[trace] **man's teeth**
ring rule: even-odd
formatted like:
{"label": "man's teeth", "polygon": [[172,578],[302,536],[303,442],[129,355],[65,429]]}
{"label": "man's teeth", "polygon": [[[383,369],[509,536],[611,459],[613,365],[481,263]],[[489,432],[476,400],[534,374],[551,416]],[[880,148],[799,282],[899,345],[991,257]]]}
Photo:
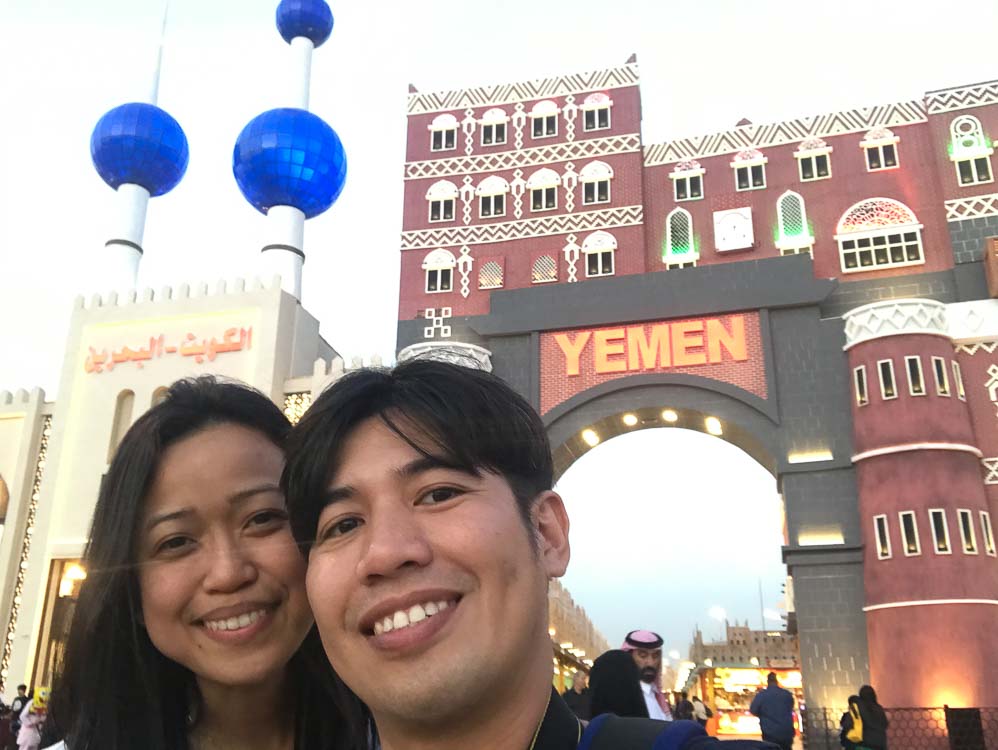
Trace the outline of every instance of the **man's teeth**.
{"label": "man's teeth", "polygon": [[396,611],[393,615],[387,616],[374,624],[374,635],[379,635],[408,627],[435,615],[451,606],[447,600],[435,601],[415,605],[407,610]]}
{"label": "man's teeth", "polygon": [[256,622],[268,612],[264,609],[221,620],[205,620],[204,623],[206,628],[213,631],[230,631],[248,627]]}

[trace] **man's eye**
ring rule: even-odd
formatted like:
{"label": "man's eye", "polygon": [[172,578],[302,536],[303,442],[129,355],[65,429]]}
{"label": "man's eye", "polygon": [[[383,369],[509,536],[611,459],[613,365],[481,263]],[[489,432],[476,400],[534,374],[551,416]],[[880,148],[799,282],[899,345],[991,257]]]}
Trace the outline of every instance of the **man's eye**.
{"label": "man's eye", "polygon": [[320,541],[343,536],[352,532],[361,526],[362,522],[361,519],[354,517],[348,517],[335,522],[325,528],[320,536]]}
{"label": "man's eye", "polygon": [[454,498],[462,494],[462,491],[451,487],[441,487],[429,491],[420,498],[419,504],[426,505],[433,505],[445,502]]}

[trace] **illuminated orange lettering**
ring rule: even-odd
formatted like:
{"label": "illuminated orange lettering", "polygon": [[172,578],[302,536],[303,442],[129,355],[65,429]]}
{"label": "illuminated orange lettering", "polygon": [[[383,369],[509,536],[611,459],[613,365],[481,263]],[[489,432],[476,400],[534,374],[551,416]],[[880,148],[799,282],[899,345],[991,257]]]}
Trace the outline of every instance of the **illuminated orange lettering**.
{"label": "illuminated orange lettering", "polygon": [[669,332],[669,325],[665,323],[652,325],[650,339],[645,334],[645,327],[628,327],[627,334],[628,370],[633,371],[641,369],[650,370],[659,367],[669,367],[671,363],[671,358]]}
{"label": "illuminated orange lettering", "polygon": [[611,356],[623,355],[625,351],[625,330],[621,328],[596,331],[594,338],[595,350],[594,354],[595,368],[596,373],[605,373],[624,372],[627,368],[627,363],[625,359],[615,360],[610,360]]}
{"label": "illuminated orange lettering", "polygon": [[707,363],[707,354],[703,351],[704,339],[703,335],[704,329],[704,324],[703,320],[672,323],[673,363],[676,367],[700,365]]}
{"label": "illuminated orange lettering", "polygon": [[580,373],[580,356],[591,336],[591,332],[583,332],[578,334],[574,342],[570,338],[568,334],[559,334],[555,335],[555,340],[565,356],[566,362],[566,376],[578,376]]}
{"label": "illuminated orange lettering", "polygon": [[723,361],[722,347],[727,351],[731,359],[738,361],[744,361],[748,359],[747,347],[745,335],[745,323],[743,315],[730,316],[731,329],[729,331],[720,319],[708,319],[706,326],[708,356],[710,363],[718,363]]}

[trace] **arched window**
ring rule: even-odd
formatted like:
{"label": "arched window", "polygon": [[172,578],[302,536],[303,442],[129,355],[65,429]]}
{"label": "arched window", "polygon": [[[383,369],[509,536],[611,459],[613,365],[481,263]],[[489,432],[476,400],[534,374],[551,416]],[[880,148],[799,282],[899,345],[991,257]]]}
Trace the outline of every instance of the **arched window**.
{"label": "arched window", "polygon": [[583,128],[584,132],[607,129],[611,127],[610,113],[613,103],[610,97],[605,93],[597,92],[586,97],[581,108],[583,112]]}
{"label": "arched window", "polygon": [[921,237],[921,226],[912,210],[898,201],[887,198],[873,198],[859,202],[846,211],[839,221],[835,238],[839,245],[842,271],[847,273],[923,264],[924,258]]}
{"label": "arched window", "polygon": [[439,248],[426,255],[421,268],[425,271],[425,292],[430,293],[437,293],[450,292],[453,287],[453,270],[457,264],[455,257],[450,251]]}
{"label": "arched window", "polygon": [[994,181],[990,158],[993,152],[993,146],[985,136],[982,125],[978,119],[971,115],[961,115],[952,121],[950,127],[951,142],[950,147],[950,157],[955,165],[959,186],[967,186],[989,183]]}
{"label": "arched window", "polygon": [[579,173],[579,178],[583,188],[583,205],[590,205],[610,202],[610,182],[614,175],[612,167],[607,163],[600,161],[594,161],[585,165]]}
{"label": "arched window", "polygon": [[768,160],[758,149],[753,148],[744,150],[736,154],[730,165],[734,171],[737,191],[745,191],[766,188],[766,179],[765,166]]}
{"label": "arched window", "polygon": [[678,162],[669,176],[674,186],[674,198],[677,202],[688,200],[697,200],[703,198],[703,177],[706,171],[697,160],[687,160]]}
{"label": "arched window", "polygon": [[532,283],[539,284],[544,283],[548,283],[557,281],[557,264],[553,256],[547,255],[542,255],[535,260],[532,269]]}
{"label": "arched window", "polygon": [[668,214],[666,224],[666,238],[663,250],[663,261],[667,268],[682,268],[695,266],[699,256],[695,243],[692,216],[688,210],[677,208]]}
{"label": "arched window", "polygon": [[456,147],[458,124],[457,118],[451,114],[445,113],[437,116],[428,127],[431,133],[431,151],[439,151],[454,150]]}
{"label": "arched window", "polygon": [[492,218],[504,216],[506,212],[506,196],[510,190],[510,185],[504,178],[493,175],[484,179],[477,187],[475,192],[479,199],[480,218]]}
{"label": "arched window", "polygon": [[2,532],[2,528],[5,522],[9,504],[9,490],[7,485],[2,476],[0,476],[0,532]]}
{"label": "arched window", "polygon": [[162,386],[154,390],[151,400],[150,407],[154,407],[163,402],[167,396],[170,389],[166,386]]}
{"label": "arched window", "polygon": [[456,200],[459,194],[457,186],[449,180],[440,180],[431,185],[426,194],[426,199],[429,204],[429,222],[435,222],[449,221],[454,220]]}
{"label": "arched window", "polygon": [[491,108],[484,113],[480,121],[481,129],[481,144],[484,146],[501,145],[507,143],[507,124],[510,118],[508,114],[501,108]]}
{"label": "arched window", "polygon": [[600,230],[592,233],[583,241],[582,250],[586,260],[586,277],[594,277],[614,275],[614,255],[617,248],[617,242],[614,236],[608,232]]}
{"label": "arched window", "polygon": [[527,180],[527,188],[530,192],[531,204],[531,211],[544,211],[557,209],[557,189],[561,184],[561,179],[557,172],[549,168],[543,168],[533,173]]}
{"label": "arched window", "polygon": [[882,126],[871,129],[860,143],[860,147],[864,149],[868,171],[880,171],[892,169],[899,167],[898,150],[899,137],[895,136],[891,130]]}
{"label": "arched window", "polygon": [[497,261],[488,261],[481,266],[479,272],[479,289],[494,289],[503,287],[503,266]]}
{"label": "arched window", "polygon": [[123,390],[117,396],[106,462],[110,463],[122,438],[130,426],[134,407],[135,393],[130,390]]}
{"label": "arched window", "polygon": [[800,181],[813,181],[831,178],[831,172],[830,155],[833,150],[821,137],[810,137],[801,142],[794,155],[798,163]]}
{"label": "arched window", "polygon": [[533,138],[544,138],[556,136],[557,132],[558,115],[560,110],[557,104],[551,100],[543,100],[534,104],[529,115],[532,123],[531,130]]}
{"label": "arched window", "polygon": [[804,200],[802,196],[795,192],[788,190],[780,196],[777,202],[778,235],[776,245],[782,255],[790,255],[804,253],[811,253],[814,241],[808,225]]}

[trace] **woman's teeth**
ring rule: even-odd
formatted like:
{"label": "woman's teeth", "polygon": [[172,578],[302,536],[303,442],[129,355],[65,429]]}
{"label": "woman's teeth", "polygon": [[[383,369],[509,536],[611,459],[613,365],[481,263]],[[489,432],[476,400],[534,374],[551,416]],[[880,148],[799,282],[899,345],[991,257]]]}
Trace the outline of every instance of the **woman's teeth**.
{"label": "woman's teeth", "polygon": [[267,614],[266,609],[220,620],[205,620],[204,623],[206,628],[213,631],[230,631],[248,627],[256,622]]}
{"label": "woman's teeth", "polygon": [[398,610],[393,615],[385,617],[374,624],[374,634],[379,635],[408,627],[435,615],[451,606],[452,602],[442,600],[434,602],[430,601],[422,604],[417,604],[406,610]]}

